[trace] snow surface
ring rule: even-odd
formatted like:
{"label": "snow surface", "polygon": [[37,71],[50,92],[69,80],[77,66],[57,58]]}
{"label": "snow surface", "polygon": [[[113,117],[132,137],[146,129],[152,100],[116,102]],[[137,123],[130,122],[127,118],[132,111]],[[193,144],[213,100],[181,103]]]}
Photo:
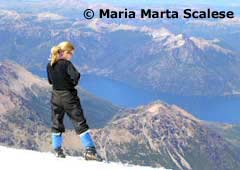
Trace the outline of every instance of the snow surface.
{"label": "snow surface", "polygon": [[0,159],[1,165],[0,163],[1,170],[10,170],[14,169],[23,170],[59,170],[96,170],[94,169],[101,170],[157,170],[155,169],[162,170],[167,170],[163,168],[155,168],[145,167],[130,165],[124,165],[120,163],[108,163],[92,161],[86,161],[81,157],[70,157],[70,156],[64,159],[62,158],[57,158],[51,153],[45,153],[28,150],[25,150],[9,148],[0,146]]}

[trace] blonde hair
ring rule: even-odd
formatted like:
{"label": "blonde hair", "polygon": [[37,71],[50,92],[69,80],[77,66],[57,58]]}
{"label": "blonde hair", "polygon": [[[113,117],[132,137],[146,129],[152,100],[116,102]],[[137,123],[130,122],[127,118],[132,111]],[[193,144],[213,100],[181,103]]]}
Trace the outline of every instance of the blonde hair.
{"label": "blonde hair", "polygon": [[74,46],[71,42],[65,41],[60,43],[56,46],[52,47],[51,52],[50,62],[51,60],[51,66],[55,63],[56,63],[59,58],[60,58],[60,53],[64,51],[71,52],[73,49],[74,51]]}

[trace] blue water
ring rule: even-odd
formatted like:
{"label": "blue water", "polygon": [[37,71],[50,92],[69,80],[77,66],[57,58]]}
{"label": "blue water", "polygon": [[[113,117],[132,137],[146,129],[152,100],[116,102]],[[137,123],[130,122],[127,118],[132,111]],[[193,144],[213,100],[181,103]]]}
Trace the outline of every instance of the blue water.
{"label": "blue water", "polygon": [[139,88],[135,88],[123,83],[106,78],[96,76],[92,75],[84,75],[81,79],[80,85],[85,89],[97,96],[108,100],[115,104],[120,106],[132,108],[141,105],[148,104],[152,102],[157,100],[161,100],[170,104],[175,104],[181,107],[195,115],[197,117],[203,120],[222,122],[235,123],[240,123],[240,97],[235,96],[223,97],[199,97],[191,96],[187,97],[164,94],[157,93],[140,89]]}

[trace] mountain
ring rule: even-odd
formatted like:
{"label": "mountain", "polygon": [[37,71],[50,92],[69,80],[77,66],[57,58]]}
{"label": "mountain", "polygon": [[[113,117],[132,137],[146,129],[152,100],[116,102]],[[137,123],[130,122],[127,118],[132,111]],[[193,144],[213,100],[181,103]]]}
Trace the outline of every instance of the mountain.
{"label": "mountain", "polygon": [[210,128],[208,122],[201,121],[182,109],[174,105],[168,105],[157,100],[156,102],[145,106],[142,106],[132,110],[126,111],[124,115],[118,117],[109,125],[95,132],[95,139],[102,154],[109,160],[114,161],[129,162],[134,164],[150,166],[162,166],[180,170],[234,170],[240,168],[240,160],[239,153],[240,149],[239,145],[234,145],[233,141],[239,140],[239,133],[229,131],[228,135],[232,137],[232,141],[227,137],[219,132]]}
{"label": "mountain", "polygon": [[[3,169],[19,169],[32,170],[33,168],[42,169],[54,169],[63,170],[67,169],[71,167],[71,169],[85,169],[94,170],[97,168],[100,170],[153,170],[156,168],[129,165],[125,165],[120,163],[113,163],[111,162],[107,163],[105,162],[101,163],[94,161],[88,162],[90,161],[86,161],[81,157],[68,157],[65,159],[59,159],[48,153],[44,153],[26,150],[21,150],[3,147],[1,145],[0,150],[0,159],[2,160],[1,167]],[[165,170],[165,168],[158,168],[158,170]]]}
{"label": "mountain", "polygon": [[216,38],[212,39],[208,39],[197,36],[191,36],[191,34],[175,33],[164,27],[164,24],[160,23],[157,28],[150,23],[149,26],[143,25],[141,20],[139,24],[111,22],[97,19],[92,21],[88,21],[77,18],[71,18],[52,12],[43,12],[35,14],[24,13],[20,13],[13,10],[0,10],[1,23],[0,35],[5,45],[0,47],[1,55],[0,60],[8,58],[17,62],[24,66],[33,72],[40,74],[44,71],[51,47],[64,40],[70,40],[76,45],[76,54],[73,60],[83,72],[103,76],[135,86],[158,92],[176,95],[216,96],[233,95],[238,95],[240,91],[239,74],[240,62],[239,53],[232,48],[228,49],[226,43]]}
{"label": "mountain", "polygon": [[[93,97],[88,94],[85,97],[80,89],[80,93],[85,102],[86,114],[93,117],[87,119],[98,128],[91,131],[99,152],[106,160],[147,166],[160,167],[168,167],[179,170],[201,169],[208,170],[234,170],[239,168],[240,158],[238,154],[240,150],[239,143],[239,126],[223,124],[218,124],[201,121],[186,111],[174,105],[169,105],[159,101],[133,109],[120,109],[111,105],[107,102]],[[45,80],[33,75],[17,64],[10,61],[1,62],[0,69],[1,73],[0,80],[0,96],[1,100],[0,107],[0,143],[3,145],[42,151],[51,151],[50,125],[49,96],[49,86]],[[69,129],[64,135],[65,138],[64,147],[67,153],[71,155],[82,155],[82,146],[78,137],[73,130]],[[103,118],[99,120],[97,115],[103,114]],[[95,115],[91,115],[95,111]],[[102,122],[101,126],[98,124]]]}
{"label": "mountain", "polygon": [[[6,144],[12,146],[22,147],[30,149],[45,150],[49,147],[49,139],[51,122],[50,99],[50,93],[51,89],[46,80],[39,78],[17,64],[10,61],[5,61],[0,64],[0,100],[1,98],[0,107],[0,143]],[[81,101],[85,115],[89,123],[90,127],[102,127],[106,124],[119,112],[120,108],[111,104],[111,103],[96,97],[81,89],[79,90]],[[69,120],[65,122],[68,128],[72,128],[71,122]],[[47,138],[47,141],[44,139]]]}
{"label": "mountain", "polygon": [[[236,71],[239,67],[239,57],[231,51],[223,48],[213,41],[206,40],[201,38],[191,37],[181,34],[176,35],[165,29],[159,29],[159,30],[147,28],[145,34],[140,36],[138,31],[133,32],[127,31],[119,31],[112,33],[106,37],[114,37],[109,42],[117,42],[115,45],[111,44],[111,48],[105,50],[113,53],[109,55],[114,57],[114,61],[111,61],[112,65],[111,69],[112,71],[112,77],[122,81],[130,83],[136,86],[140,85],[155,92],[159,92],[182,95],[230,95],[239,93],[239,84],[236,80],[240,79]],[[102,67],[107,67],[111,63],[108,63]],[[123,45],[125,49],[120,49]],[[120,37],[128,37],[123,39]],[[116,36],[110,36],[114,34]]]}

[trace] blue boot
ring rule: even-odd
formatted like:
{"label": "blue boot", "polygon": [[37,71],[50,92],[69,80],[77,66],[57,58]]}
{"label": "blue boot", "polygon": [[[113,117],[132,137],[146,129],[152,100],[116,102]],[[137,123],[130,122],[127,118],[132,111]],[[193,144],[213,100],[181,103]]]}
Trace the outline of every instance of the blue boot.
{"label": "blue boot", "polygon": [[95,145],[91,137],[91,136],[87,130],[86,132],[85,132],[81,134],[80,133],[80,138],[82,143],[85,148],[85,149],[90,148],[96,147],[95,146]]}
{"label": "blue boot", "polygon": [[63,158],[67,157],[66,156],[63,151],[62,147],[63,141],[63,137],[61,133],[52,133],[52,146],[57,157]]}
{"label": "blue boot", "polygon": [[80,133],[80,138],[85,148],[85,155],[84,153],[85,160],[91,160],[102,161],[102,159],[98,153],[96,152],[95,145],[91,137],[91,136],[87,130],[86,132],[85,132],[81,134]]}

